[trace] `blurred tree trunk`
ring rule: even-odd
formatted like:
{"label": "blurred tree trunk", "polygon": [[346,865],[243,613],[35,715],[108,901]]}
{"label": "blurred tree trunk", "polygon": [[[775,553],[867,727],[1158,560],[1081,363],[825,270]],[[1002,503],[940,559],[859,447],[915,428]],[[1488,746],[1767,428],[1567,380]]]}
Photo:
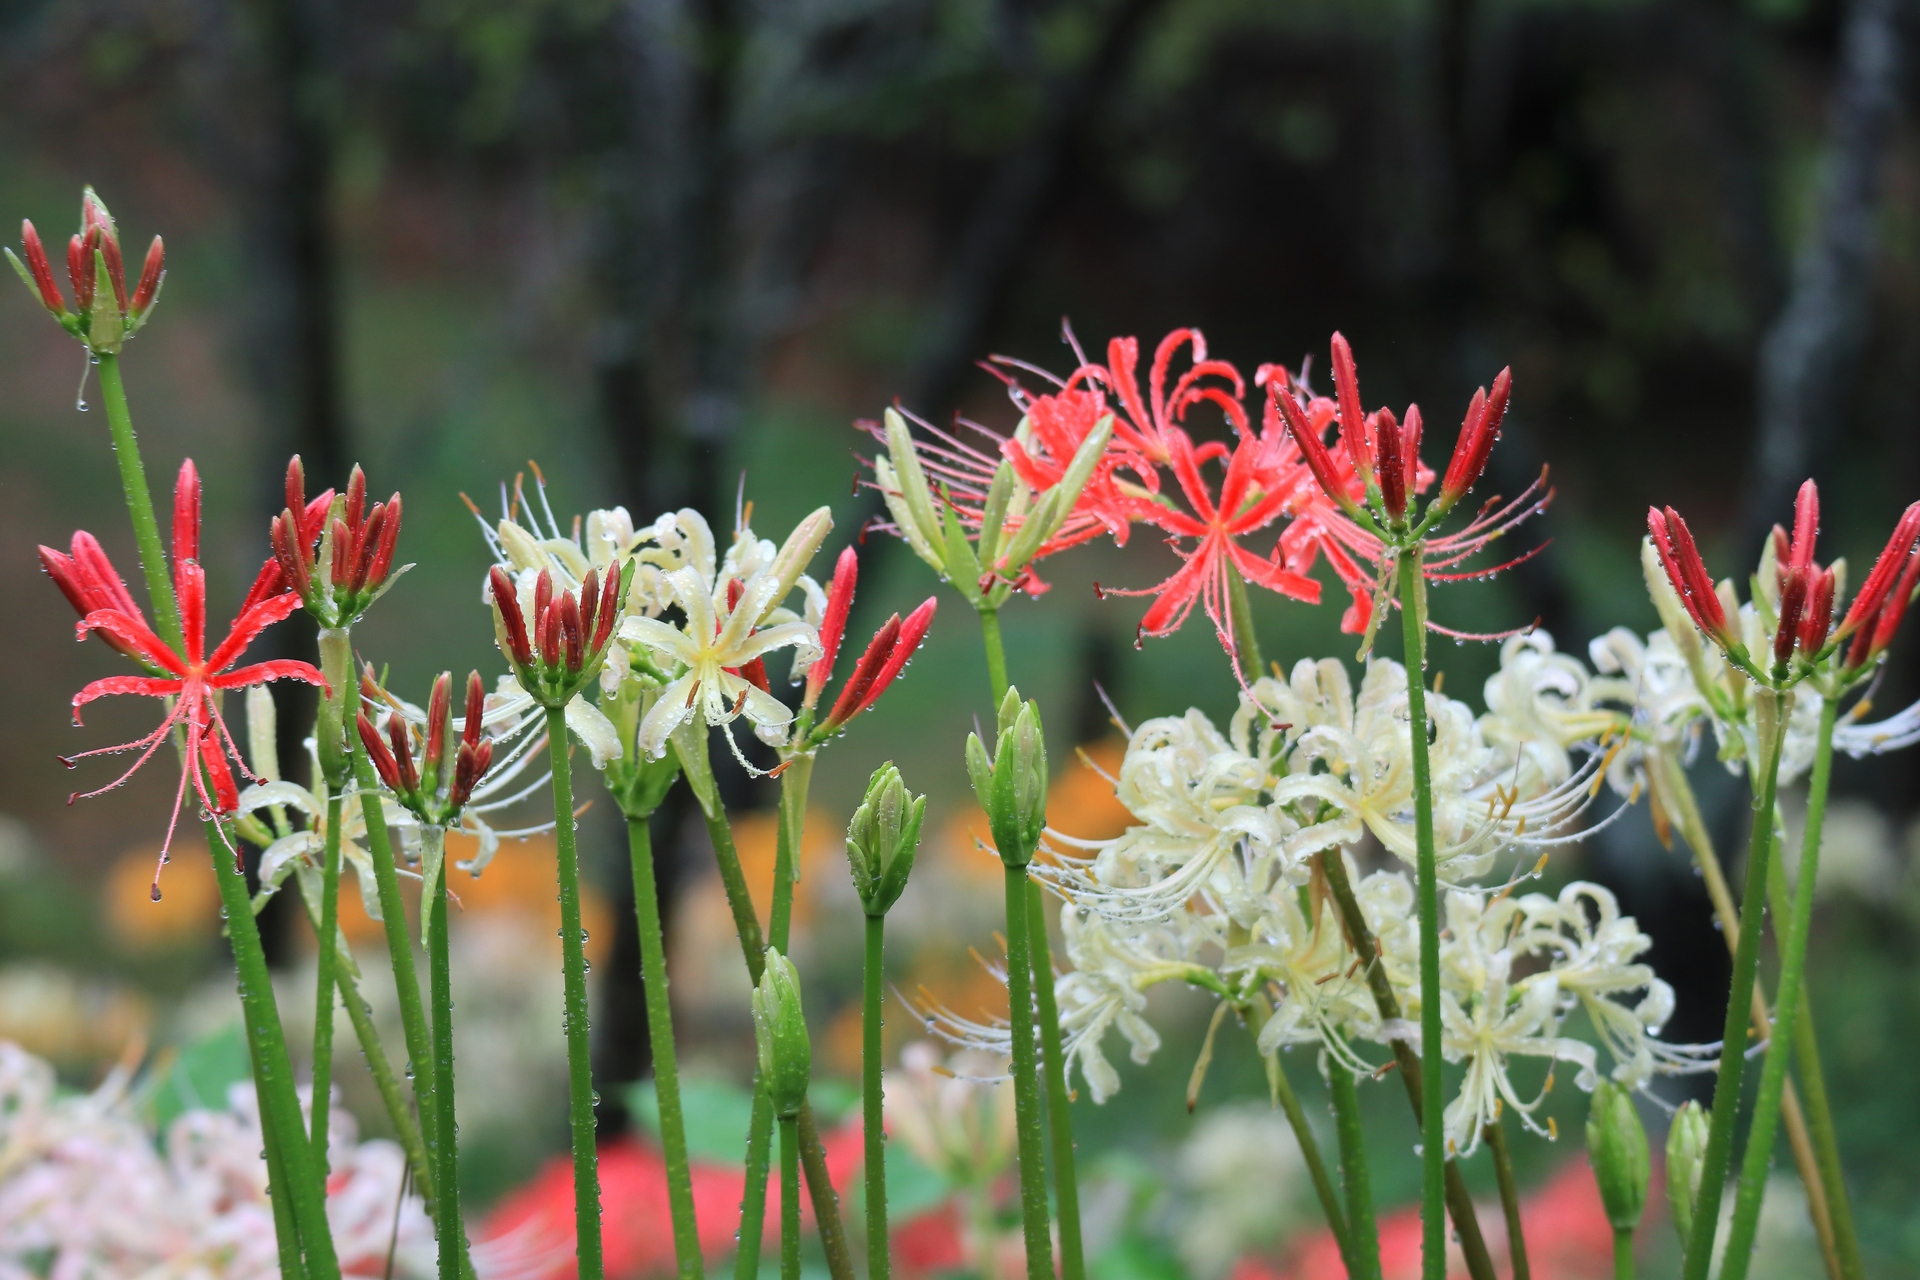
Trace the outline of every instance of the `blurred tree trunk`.
{"label": "blurred tree trunk", "polygon": [[1861,351],[1868,329],[1887,151],[1901,103],[1903,3],[1899,0],[1851,0],[1845,17],[1814,220],[1797,257],[1789,297],[1762,344],[1758,373],[1759,432],[1740,545],[1753,547],[1788,510],[1795,487],[1818,462],[1813,448],[1817,432],[1832,433],[1847,404],[1847,381]]}

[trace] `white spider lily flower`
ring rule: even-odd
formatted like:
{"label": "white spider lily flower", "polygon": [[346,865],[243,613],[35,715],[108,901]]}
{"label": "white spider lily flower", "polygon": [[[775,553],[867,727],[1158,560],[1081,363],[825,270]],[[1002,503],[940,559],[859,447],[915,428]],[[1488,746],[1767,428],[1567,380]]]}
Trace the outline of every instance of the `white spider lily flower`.
{"label": "white spider lily flower", "polygon": [[796,650],[796,662],[819,651],[817,631],[798,619],[754,629],[776,601],[779,581],[764,573],[743,585],[737,601],[729,605],[726,577],[716,584],[688,567],[667,577],[686,619],[680,628],[652,618],[629,617],[620,624],[619,639],[652,650],[666,669],[678,672],[642,721],[636,734],[636,749],[649,758],[660,758],[674,728],[698,716],[711,726],[725,726],[744,714],[761,740],[775,746],[783,744],[793,714],[787,706],[737,673],[737,669],[773,650],[791,646]]}
{"label": "white spider lily flower", "polygon": [[1013,1088],[995,1059],[969,1050],[955,1054],[943,1065],[933,1044],[918,1040],[902,1049],[899,1068],[885,1073],[883,1096],[889,1135],[901,1141],[926,1168],[942,1176],[951,1186],[987,1187],[1006,1169],[1016,1149],[1017,1133]]}
{"label": "white spider lily flower", "polygon": [[1280,986],[1280,996],[1257,1038],[1259,1052],[1271,1055],[1296,1044],[1318,1044],[1350,1070],[1371,1074],[1376,1065],[1360,1058],[1348,1043],[1351,1036],[1379,1042],[1384,1038],[1376,1006],[1358,957],[1352,952],[1330,904],[1325,905],[1310,924],[1296,893],[1273,894],[1273,909],[1263,926],[1263,938],[1232,949],[1225,958],[1223,971],[1249,970]]}
{"label": "white spider lily flower", "polygon": [[[1688,1074],[1714,1070],[1720,1045],[1671,1045],[1657,1037],[1674,1010],[1674,990],[1638,959],[1653,947],[1653,940],[1640,930],[1634,917],[1621,915],[1614,895],[1602,885],[1577,881],[1564,887],[1557,899],[1539,895],[1526,895],[1517,905],[1525,921],[1514,945],[1530,954],[1551,956],[1551,970],[1562,992],[1582,1006],[1603,1045],[1615,1062],[1611,1078],[1626,1087],[1643,1091],[1656,1074]],[[1627,1003],[1635,993],[1642,993],[1638,1002]]]}
{"label": "white spider lily flower", "polygon": [[1558,785],[1572,775],[1576,768],[1568,749],[1580,743],[1596,741],[1618,728],[1623,713],[1613,705],[1632,695],[1624,681],[1594,678],[1576,656],[1557,652],[1552,635],[1537,629],[1510,638],[1502,646],[1500,672],[1486,681],[1484,688],[1486,711],[1479,719],[1480,732],[1488,744],[1522,763],[1522,790],[1533,791]]}
{"label": "white spider lily flower", "polygon": [[1597,1082],[1596,1052],[1591,1045],[1559,1034],[1562,998],[1556,974],[1551,970],[1514,981],[1512,974],[1514,952],[1508,940],[1522,908],[1510,898],[1487,899],[1478,894],[1455,891],[1447,894],[1448,933],[1442,944],[1441,1051],[1448,1061],[1467,1064],[1459,1095],[1445,1109],[1443,1123],[1449,1156],[1465,1157],[1477,1149],[1483,1129],[1510,1106],[1527,1128],[1546,1137],[1552,1134],[1532,1118],[1551,1086],[1551,1072],[1538,1095],[1528,1101],[1519,1095],[1508,1074],[1508,1058],[1521,1056],[1571,1062],[1579,1068],[1576,1084],[1589,1092]]}
{"label": "white spider lily flower", "polygon": [[[1243,845],[1271,856],[1279,851],[1282,832],[1274,814],[1264,806],[1265,769],[1258,761],[1237,750],[1197,709],[1183,715],[1145,721],[1131,735],[1116,785],[1116,796],[1141,822],[1117,837],[1106,841],[1082,841],[1054,834],[1052,844],[1093,851],[1091,859],[1063,859],[1060,866],[1041,868],[1038,873],[1076,903],[1116,919],[1158,920],[1180,910],[1196,893],[1211,889],[1218,898],[1236,900],[1246,913],[1246,895],[1235,891],[1246,882],[1235,854]],[[1256,892],[1263,899],[1274,873],[1268,872]],[[1288,859],[1280,874],[1292,872],[1295,864]]]}
{"label": "white spider lily flower", "polygon": [[[1415,861],[1414,800],[1405,670],[1396,661],[1373,659],[1355,698],[1342,666],[1302,660],[1288,684],[1264,676],[1244,694],[1284,737],[1274,746],[1276,771],[1285,771],[1269,788],[1275,807],[1292,806],[1302,824],[1287,846],[1299,856],[1351,843],[1363,824],[1389,852],[1410,863]],[[1526,769],[1521,756],[1489,746],[1467,706],[1438,692],[1427,695],[1434,737],[1430,752],[1436,858],[1443,875],[1456,884],[1485,873],[1500,850],[1516,847],[1544,847],[1580,838],[1572,829],[1592,800],[1596,758],[1555,783],[1540,768]]]}
{"label": "white spider lily flower", "polygon": [[[1856,759],[1908,747],[1920,741],[1920,702],[1915,702],[1894,715],[1876,722],[1859,723],[1850,717],[1843,717],[1843,722],[1835,725],[1834,745]],[[1864,699],[1855,705],[1854,711],[1858,712],[1867,704]]]}
{"label": "white spider lily flower", "polygon": [[[260,855],[259,888],[252,901],[257,913],[280,888],[289,875],[294,875],[311,908],[318,909],[329,795],[325,782],[318,782],[318,792],[288,781],[274,781],[250,785],[239,796],[236,812],[243,814],[295,809],[307,818],[307,827],[275,839]],[[367,826],[362,793],[350,789],[343,799],[340,844],[342,863],[356,874],[362,902],[369,916],[376,921],[383,919],[373,861],[364,844]],[[416,820],[398,804],[382,801],[382,811],[391,832],[413,828]]]}

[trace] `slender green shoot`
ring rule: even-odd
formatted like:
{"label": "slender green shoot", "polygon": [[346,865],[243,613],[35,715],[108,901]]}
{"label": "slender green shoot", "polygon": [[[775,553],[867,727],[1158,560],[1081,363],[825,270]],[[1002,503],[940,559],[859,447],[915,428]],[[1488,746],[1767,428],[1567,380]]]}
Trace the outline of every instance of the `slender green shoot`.
{"label": "slender green shoot", "polygon": [[800,1140],[798,1116],[780,1118],[781,1211],[781,1280],[800,1280],[801,1227],[800,1222]]}
{"label": "slender green shoot", "polygon": [[[1497,1118],[1483,1127],[1483,1136],[1491,1152],[1508,1234],[1512,1280],[1530,1280],[1530,1267],[1524,1235],[1519,1193],[1502,1121]],[[1631,1266],[1632,1232],[1626,1232],[1625,1245]],[[1616,1234],[1616,1259],[1622,1246],[1620,1236]]]}
{"label": "slender green shoot", "polygon": [[1349,1268],[1355,1280],[1381,1280],[1379,1244],[1367,1156],[1354,1072],[1328,1056],[1327,1073],[1339,1144],[1346,1208]]}
{"label": "slender green shoot", "polygon": [[1046,922],[1044,894],[1037,880],[1028,878],[1028,919],[1036,1011],[1042,1045],[1042,1060],[1051,1146],[1051,1163],[1060,1240],[1062,1280],[1084,1280],[1086,1273],[1071,1112],[1071,1095],[1066,1082],[1064,1052]]}
{"label": "slender green shoot", "polygon": [[[446,866],[442,856],[434,883],[423,886],[423,906],[428,914],[428,952],[433,1024],[433,1058],[435,1125],[438,1138],[435,1161],[438,1196],[436,1219],[439,1270],[442,1280],[459,1280],[464,1252],[464,1232],[458,1188],[457,1126],[454,1087],[454,1041],[448,929],[448,898]],[[422,838],[444,843],[445,831],[426,827]]]}
{"label": "slender green shoot", "polygon": [[566,1038],[569,1082],[569,1122],[573,1161],[579,1280],[601,1280],[604,1275],[594,1110],[597,1098],[593,1088],[589,1044],[589,1011],[567,726],[563,706],[546,708],[556,828],[565,1004],[563,1023]]}
{"label": "slender green shoot", "polygon": [[317,924],[317,975],[312,1072],[311,1141],[315,1158],[323,1175],[329,1170],[329,1127],[334,1018],[338,966],[338,905],[344,796],[338,786],[332,786],[328,795],[322,859],[322,892],[320,918]]}
{"label": "slender green shoot", "polygon": [[1039,1122],[1041,1099],[1037,1076],[1032,981],[1031,935],[1028,920],[1027,872],[1024,867],[1003,867],[1007,924],[1010,1031],[1018,1133],[1020,1201],[1028,1280],[1052,1280],[1054,1269],[1048,1217],[1047,1192]]}
{"label": "slender green shoot", "polygon": [[884,1111],[883,1104],[883,1065],[884,915],[868,915],[865,919],[865,946],[863,976],[863,1118],[866,1227],[869,1280],[888,1280],[890,1272],[890,1242],[886,1194]]}

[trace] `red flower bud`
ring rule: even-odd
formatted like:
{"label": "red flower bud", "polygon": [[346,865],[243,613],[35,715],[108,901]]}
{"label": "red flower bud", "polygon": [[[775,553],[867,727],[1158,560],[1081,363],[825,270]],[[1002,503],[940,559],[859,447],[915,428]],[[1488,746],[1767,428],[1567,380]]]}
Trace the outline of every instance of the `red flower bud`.
{"label": "red flower bud", "polygon": [[384,583],[391,570],[402,514],[402,504],[400,496],[396,491],[385,505],[385,518],[380,528],[374,553],[364,578],[364,589],[374,589]]}
{"label": "red flower bud", "polygon": [[1371,417],[1370,427],[1378,446],[1378,480],[1384,505],[1389,515],[1396,519],[1405,517],[1408,491],[1401,427],[1391,410],[1384,408]]}
{"label": "red flower bud", "polygon": [[596,570],[590,568],[580,587],[579,598],[580,625],[583,637],[591,637],[599,608],[599,578]]}
{"label": "red flower bud", "polygon": [[371,762],[382,781],[389,789],[397,791],[401,789],[401,779],[395,758],[364,709],[358,715],[356,726],[363,745]]}
{"label": "red flower bud", "polygon": [[387,720],[387,731],[402,785],[395,789],[413,793],[419,789],[419,778],[412,755],[412,747],[405,723],[398,713],[390,713]]}
{"label": "red flower bud", "polygon": [[58,291],[44,247],[32,223],[23,219],[22,228],[23,248],[28,266],[40,297],[47,310],[57,316],[66,314],[66,307]]}
{"label": "red flower bud", "polygon": [[844,637],[846,623],[857,583],[858,559],[855,549],[850,546],[842,551],[836,563],[835,571],[826,594],[826,603],[819,634],[823,654],[809,669],[806,682],[805,702],[808,706],[816,703],[831,673]]}
{"label": "red flower bud", "polygon": [[1336,332],[1331,339],[1333,368],[1339,411],[1342,439],[1356,467],[1364,478],[1371,478],[1374,468],[1374,445],[1358,391],[1357,372],[1349,344],[1341,333]]}
{"label": "red flower bud", "polygon": [[1780,592],[1779,618],[1775,633],[1774,650],[1776,661],[1785,663],[1791,655],[1798,637],[1808,597],[1810,569],[1790,564],[1784,571]]}
{"label": "red flower bud", "polygon": [[1903,513],[1887,543],[1855,597],[1838,634],[1845,636],[1862,627],[1878,614],[1896,580],[1905,569],[1909,556],[1920,536],[1920,501],[1908,507]]}
{"label": "red flower bud", "polygon": [[1278,407],[1310,471],[1324,493],[1338,502],[1348,502],[1348,495],[1339,478],[1335,463],[1318,430],[1309,422],[1305,413],[1291,392],[1282,385],[1282,379],[1274,379],[1268,383],[1269,408]]}
{"label": "red flower bud", "polygon": [[1803,482],[1796,496],[1794,528],[1789,550],[1789,560],[1794,567],[1804,569],[1812,565],[1819,518],[1819,500],[1816,484],[1811,478]]}
{"label": "red flower bud", "polygon": [[1450,507],[1476,484],[1484,470],[1492,448],[1499,438],[1499,431],[1510,394],[1511,368],[1502,370],[1495,380],[1490,394],[1477,389],[1463,421],[1459,438],[1442,483],[1440,499],[1444,507]]}
{"label": "red flower bud", "polygon": [[898,676],[917,650],[929,629],[937,607],[937,599],[930,597],[901,623],[897,640],[855,714],[872,706]]}
{"label": "red flower bud", "polygon": [[77,310],[84,313],[91,307],[96,281],[93,256],[97,241],[97,230],[90,228],[83,235],[77,234],[70,239],[68,249],[68,265],[70,280],[74,289]]}
{"label": "red flower bud", "polygon": [[276,557],[269,557],[261,567],[236,616],[243,616],[256,605],[285,593],[289,588],[287,579],[283,569]]}
{"label": "red flower bud", "polygon": [[583,626],[577,598],[570,592],[563,592],[553,610],[558,616],[566,669],[571,672],[577,672],[583,669],[585,660]]}
{"label": "red flower bud", "polygon": [[1417,405],[1409,405],[1405,418],[1401,423],[1401,444],[1404,472],[1403,489],[1410,496],[1418,491],[1418,475],[1420,464],[1420,448],[1423,432],[1423,420]]}
{"label": "red flower bud", "polygon": [[376,505],[354,539],[353,570],[348,589],[358,595],[370,585],[370,575],[381,540],[384,526],[387,520],[387,509],[384,503]]}
{"label": "red flower bud", "polygon": [[824,722],[827,726],[836,726],[850,718],[865,704],[868,693],[900,636],[901,621],[897,613],[890,617],[874,635]]}
{"label": "red flower bud", "polygon": [[364,472],[360,465],[356,464],[351,472],[345,505],[344,516],[349,527],[357,529],[362,523],[365,510],[366,484]]}
{"label": "red flower bud", "polygon": [[521,667],[532,666],[533,658],[524,618],[511,577],[500,566],[493,566],[489,573],[489,583],[495,607],[499,614],[507,638],[512,660]]}
{"label": "red flower bud", "polygon": [[1849,656],[1849,666],[1863,665],[1875,658],[1890,646],[1909,607],[1920,579],[1920,555],[1909,555],[1899,579],[1887,595],[1885,603],[1869,628],[1862,628],[1861,637],[1868,638],[1864,654],[1856,662],[1855,655],[1860,653],[1860,641],[1856,640],[1854,649]]}
{"label": "red flower bud", "polygon": [[1648,518],[1649,531],[1670,582],[1695,623],[1717,644],[1724,648],[1732,643],[1733,638],[1727,626],[1724,611],[1696,546],[1684,521],[1674,509],[1667,507],[1664,512],[1650,507]]}
{"label": "red flower bud", "polygon": [[1825,644],[1832,620],[1836,584],[1834,571],[1827,569],[1818,571],[1810,589],[1807,606],[1802,618],[1798,639],[1801,651],[1811,659]]}
{"label": "red flower bud", "polygon": [[123,314],[128,310],[128,299],[124,276],[124,267],[117,238],[109,227],[106,234],[102,235],[98,246],[105,264],[118,308]]}
{"label": "red flower bud", "polygon": [[180,469],[175,488],[173,519],[173,558],[176,568],[185,561],[199,561],[201,483],[192,459],[185,459]]}
{"label": "red flower bud", "polygon": [[533,615],[537,626],[543,627],[542,635],[544,635],[545,620],[549,613],[553,598],[553,585],[550,570],[542,568],[536,580]]}
{"label": "red flower bud", "polygon": [[610,570],[601,588],[601,594],[590,650],[595,654],[602,652],[608,643],[617,622],[622,601],[621,590],[623,582],[623,574]]}
{"label": "red flower bud", "polygon": [[143,314],[151,305],[160,285],[164,272],[164,246],[161,236],[155,235],[144,263],[141,276],[130,304],[131,313],[137,317]]}
{"label": "red flower bud", "polygon": [[306,505],[304,486],[304,467],[300,455],[296,454],[290,458],[285,479],[286,509],[295,512],[304,512]]}
{"label": "red flower bud", "polygon": [[435,776],[445,756],[447,733],[450,726],[451,706],[451,673],[442,672],[436,679],[430,693],[425,732],[424,767],[429,776]]}
{"label": "red flower bud", "polygon": [[478,744],[481,740],[485,706],[485,688],[480,673],[471,670],[466,692],[465,713],[462,738],[465,745]]}
{"label": "red flower bud", "polygon": [[492,756],[492,740],[486,739],[475,743],[462,743],[456,756],[454,777],[449,789],[448,801],[455,806],[462,806],[468,802],[475,787],[490,765]]}

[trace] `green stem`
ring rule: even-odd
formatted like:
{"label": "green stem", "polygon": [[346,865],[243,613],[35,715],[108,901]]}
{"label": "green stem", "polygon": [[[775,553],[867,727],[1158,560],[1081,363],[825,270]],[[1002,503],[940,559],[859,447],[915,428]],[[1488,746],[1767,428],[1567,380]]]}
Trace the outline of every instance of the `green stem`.
{"label": "green stem", "polygon": [[[1352,1230],[1308,1119],[1284,1070],[1279,1053],[1266,1055],[1268,1077],[1273,1093],[1292,1129],[1325,1217],[1350,1275],[1358,1270],[1354,1262],[1354,1242]],[[1249,1029],[1256,1038],[1268,1014],[1263,1004],[1255,1004],[1253,1016],[1248,1019]]]}
{"label": "green stem", "polygon": [[[1478,1221],[1475,1204],[1455,1161],[1448,1159],[1445,1169],[1446,1202],[1472,1280],[1495,1280],[1496,1273]],[[1356,897],[1344,863],[1337,850],[1315,856],[1324,873],[1350,947],[1357,956],[1371,957],[1379,955],[1377,944]],[[1417,1124],[1423,1116],[1421,1055],[1404,1039],[1395,1039],[1389,1044],[1395,1059],[1395,1072],[1401,1079]],[[1369,962],[1364,971],[1382,1022],[1396,1022],[1401,1016],[1399,1002],[1383,965]]]}
{"label": "green stem", "polygon": [[329,1122],[334,1020],[338,962],[338,903],[344,795],[336,784],[329,792],[323,848],[321,909],[317,929],[317,978],[312,1070],[311,1140],[315,1158],[324,1176],[329,1168]]}
{"label": "green stem", "polygon": [[[440,857],[435,883],[423,886],[423,904],[428,913],[428,948],[433,1027],[433,1091],[438,1141],[436,1152],[436,1186],[439,1193],[436,1220],[440,1280],[460,1280],[464,1248],[464,1233],[458,1188],[457,1129],[454,1087],[454,1041],[447,911],[447,878],[444,856]],[[422,829],[422,838],[444,844],[444,830],[430,827]]]}
{"label": "green stem", "polygon": [[1440,980],[1439,911],[1431,777],[1425,697],[1425,625],[1420,545],[1416,543],[1398,552],[1399,597],[1402,616],[1415,808],[1421,997],[1422,1073],[1422,1168],[1423,1275],[1428,1280],[1445,1280],[1445,1161],[1443,1072]]}
{"label": "green stem", "polygon": [[1069,1091],[1046,921],[1044,894],[1037,880],[1028,877],[1028,921],[1036,1013],[1039,1025],[1051,1147],[1051,1163],[1060,1239],[1062,1280],[1083,1280],[1086,1274]]}
{"label": "green stem", "polygon": [[337,974],[341,1003],[346,1010],[372,1077],[430,1214],[437,1213],[436,1202],[431,1193],[434,1185],[428,1170],[429,1157],[420,1127],[416,1122],[373,1022],[372,1014],[350,965],[342,965]]}
{"label": "green stem", "polygon": [[[1841,1260],[1846,1251],[1837,1237],[1836,1213],[1845,1224],[1845,1238],[1857,1263],[1858,1254],[1840,1172],[1818,1051],[1813,1038],[1811,1017],[1804,1011],[1795,1021],[1796,1062],[1806,1091],[1805,1109],[1790,1079],[1782,1092],[1781,1118],[1807,1195],[1809,1218],[1813,1224],[1830,1280],[1860,1280],[1857,1269],[1849,1275]],[[1730,955],[1736,952],[1740,933],[1738,912],[1684,769],[1673,756],[1662,753],[1650,758],[1650,772],[1663,802],[1672,812],[1702,874]],[[1778,919],[1787,919],[1784,877],[1776,860],[1769,860],[1768,887],[1770,908]],[[1752,1022],[1757,1036],[1769,1035],[1772,1021],[1764,991],[1757,982],[1752,1003]],[[1824,1144],[1814,1138],[1815,1131],[1824,1133]]]}
{"label": "green stem", "polygon": [[988,608],[978,608],[978,612],[984,641],[989,679],[993,692],[995,709],[1005,697],[1009,686],[1003,640],[997,610]]}
{"label": "green stem", "polygon": [[1804,991],[1802,983],[1830,780],[1837,701],[1827,697],[1822,703],[1800,861],[1790,914],[1776,913],[1776,921],[1786,919],[1773,1027],[1763,1062],[1760,1082],[1748,1135],[1721,1274],[1724,1280],[1744,1280],[1751,1259],[1779,1117],[1779,1111]]}
{"label": "green stem", "polygon": [[641,957],[642,981],[666,1169],[678,1273],[682,1280],[700,1280],[703,1269],[693,1197],[681,1097],[660,909],[648,819],[630,816],[627,823]]}
{"label": "green stem", "polygon": [[800,1140],[797,1115],[780,1117],[781,1190],[781,1280],[799,1280],[801,1235],[800,1218]]}
{"label": "green stem", "polygon": [[[306,1273],[301,1253],[298,1226],[294,1219],[286,1169],[282,1157],[282,1145],[272,1122],[273,1112],[262,1106],[260,1113],[264,1153],[268,1171],[268,1195],[274,1218],[277,1250],[283,1280],[304,1280]],[[246,1033],[255,1079],[259,1079],[261,1068],[257,1051],[258,1037],[251,1019],[246,1018]]]}
{"label": "green stem", "polygon": [[1032,981],[1026,868],[1008,865],[1003,868],[1008,956],[1007,983],[1009,992],[1012,1069],[1016,1106],[1021,1214],[1029,1280],[1053,1280],[1054,1270],[1048,1220],[1047,1192],[1040,1134],[1040,1092],[1037,1077]]}
{"label": "green stem", "polygon": [[555,814],[565,998],[564,1026],[568,1060],[570,1133],[573,1157],[578,1268],[580,1280],[602,1280],[603,1270],[594,1111],[596,1101],[592,1080],[589,1039],[589,1014],[568,737],[564,706],[546,708]]}
{"label": "green stem", "polygon": [[1226,575],[1230,626],[1236,652],[1234,658],[1243,680],[1250,683],[1261,676],[1264,665],[1252,619],[1246,583],[1238,571],[1230,568]]}
{"label": "green stem", "polygon": [[138,553],[161,638],[177,650],[182,642],[181,626],[153,504],[136,440],[116,354],[104,353],[96,356],[101,392],[124,493],[135,536]]}
{"label": "green stem", "polygon": [[1633,1231],[1629,1229],[1616,1229],[1614,1233],[1614,1244],[1613,1248],[1615,1280],[1634,1280],[1635,1270],[1633,1251]]}
{"label": "green stem", "polygon": [[[394,850],[384,816],[377,777],[356,735],[350,750],[374,874],[407,1055],[406,1073],[415,1097],[423,1143],[429,1152],[436,1150],[438,1137],[432,1095],[432,1049],[405,906],[399,890]],[[438,1204],[430,1162],[415,1174],[427,1203]]]}
{"label": "green stem", "polygon": [[[1519,1194],[1502,1121],[1497,1118],[1484,1126],[1483,1135],[1491,1152],[1507,1228],[1511,1266],[1511,1280],[1530,1280],[1530,1268],[1525,1241]],[[1618,1237],[1616,1237],[1616,1258],[1618,1247]],[[1630,1246],[1631,1233],[1627,1233]]]}
{"label": "green stem", "polygon": [[1340,1150],[1350,1248],[1348,1259],[1354,1280],[1381,1280],[1381,1264],[1370,1177],[1354,1072],[1328,1055],[1327,1072]]}
{"label": "green stem", "polygon": [[1762,731],[1764,760],[1754,812],[1748,859],[1745,870],[1739,944],[1736,950],[1707,1146],[1704,1155],[1693,1229],[1685,1255],[1684,1280],[1706,1280],[1711,1262],[1744,1072],[1747,1025],[1757,970],[1759,944],[1765,910],[1767,870],[1771,851],[1779,764],[1787,708],[1779,704],[1779,695],[1764,689],[1758,697],[1775,701]]}
{"label": "green stem", "polygon": [[338,1280],[340,1273],[326,1216],[324,1182],[313,1165],[311,1144],[298,1138],[305,1133],[283,1031],[273,996],[270,977],[243,873],[229,852],[231,845],[216,819],[207,820],[206,832],[236,965],[240,998],[255,1071],[256,1091],[263,1118],[263,1136],[279,1153],[291,1218],[299,1236],[310,1280]]}
{"label": "green stem", "polygon": [[863,1110],[867,1251],[869,1280],[888,1280],[890,1269],[890,1236],[887,1220],[883,1094],[883,1059],[884,915],[866,916],[863,982]]}

